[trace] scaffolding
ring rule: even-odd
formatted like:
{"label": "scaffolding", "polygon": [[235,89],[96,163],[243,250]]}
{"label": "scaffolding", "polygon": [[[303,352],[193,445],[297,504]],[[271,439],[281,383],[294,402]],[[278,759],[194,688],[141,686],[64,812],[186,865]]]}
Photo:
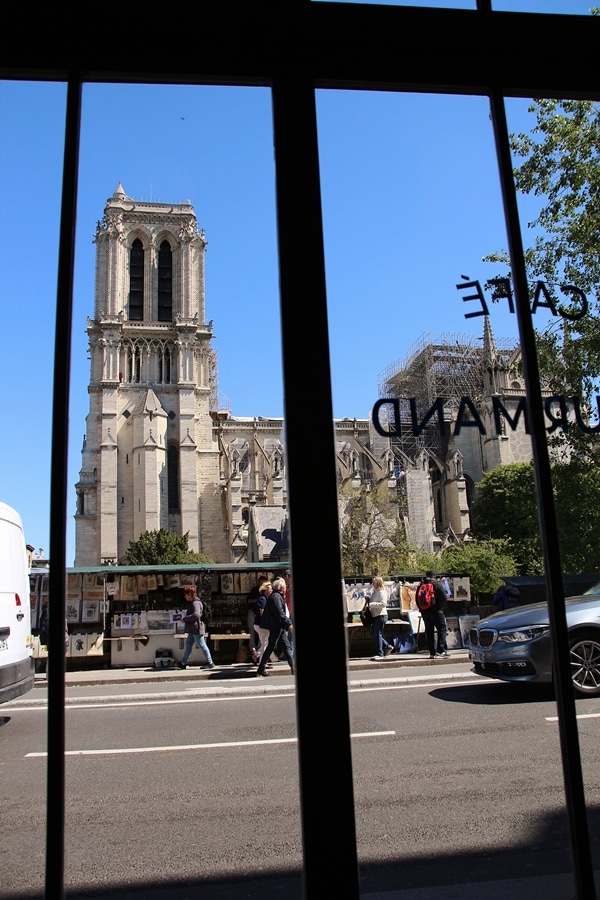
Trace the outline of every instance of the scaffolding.
{"label": "scaffolding", "polygon": [[[412,434],[409,399],[414,399],[418,413],[423,416],[439,398],[443,400],[444,420],[450,423],[455,416],[462,397],[468,397],[476,403],[484,394],[486,360],[483,338],[464,334],[448,334],[436,335],[426,332],[413,344],[404,360],[398,360],[384,369],[379,375],[378,390],[380,398],[393,398],[399,401],[401,432],[392,442],[412,459],[422,448],[442,455],[445,444],[433,419],[418,437]],[[516,339],[500,338],[493,341],[496,362],[508,369],[514,363],[515,351],[518,345]]]}

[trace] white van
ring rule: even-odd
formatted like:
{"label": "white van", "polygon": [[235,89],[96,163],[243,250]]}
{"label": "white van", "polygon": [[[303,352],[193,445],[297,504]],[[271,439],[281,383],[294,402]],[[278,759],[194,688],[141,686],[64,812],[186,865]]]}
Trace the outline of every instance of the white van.
{"label": "white van", "polygon": [[30,690],[34,683],[34,663],[32,651],[28,561],[22,522],[18,513],[8,505],[0,502],[0,703],[8,701]]}

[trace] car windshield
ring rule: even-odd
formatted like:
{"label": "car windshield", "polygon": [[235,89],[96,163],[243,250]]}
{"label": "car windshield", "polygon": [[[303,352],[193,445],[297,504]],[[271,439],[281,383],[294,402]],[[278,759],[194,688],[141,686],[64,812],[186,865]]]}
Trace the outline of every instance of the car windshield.
{"label": "car windshield", "polygon": [[598,582],[584,592],[584,596],[589,595],[600,595],[600,582]]}

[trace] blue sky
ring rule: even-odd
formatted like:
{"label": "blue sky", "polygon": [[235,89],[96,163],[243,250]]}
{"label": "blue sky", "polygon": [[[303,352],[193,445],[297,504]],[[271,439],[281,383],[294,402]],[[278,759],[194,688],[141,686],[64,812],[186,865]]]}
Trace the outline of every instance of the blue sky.
{"label": "blue sky", "polygon": [[[483,319],[464,319],[468,310],[455,286],[464,274],[481,281],[495,273],[481,256],[506,245],[488,102],[485,98],[360,92],[319,91],[317,99],[335,417],[365,417],[377,396],[379,374],[424,334],[481,334]],[[91,241],[106,201],[120,181],[134,199],[170,202],[191,201],[208,238],[206,317],[214,320],[221,397],[235,415],[282,416],[282,405],[273,159],[270,97],[267,89],[218,87],[88,85],[84,88],[78,212],[70,424],[70,511],[74,509],[88,401],[87,316],[93,315],[95,247]],[[62,84],[1,82],[0,109],[4,126],[0,172],[3,203],[0,218],[0,256],[3,274],[0,319],[3,334],[5,438],[0,447],[0,499],[21,511],[28,543],[48,550],[50,439],[54,317],[65,90]],[[516,337],[516,318],[494,305],[491,324],[497,337]],[[510,130],[526,130],[531,123],[525,100],[507,102]],[[297,349],[299,371],[310,362],[310,298],[307,294],[306,332]],[[588,3],[555,1],[542,6],[550,11],[587,12]],[[73,564],[74,526],[69,516],[67,564]],[[523,205],[523,221],[531,217],[533,206]],[[533,0],[510,7],[533,9]]]}

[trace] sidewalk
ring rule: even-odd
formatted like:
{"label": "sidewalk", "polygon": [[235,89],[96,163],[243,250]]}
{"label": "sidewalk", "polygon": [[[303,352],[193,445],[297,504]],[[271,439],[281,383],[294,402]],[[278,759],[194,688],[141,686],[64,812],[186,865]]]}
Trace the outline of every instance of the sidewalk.
{"label": "sidewalk", "polygon": [[[178,668],[158,669],[148,666],[120,668],[86,669],[65,672],[65,682],[67,686],[82,686],[108,684],[129,684],[155,682],[190,681],[210,681],[210,683],[245,682],[252,678],[266,685],[270,683],[270,679],[256,679],[256,667],[250,664],[228,663],[213,669],[192,665],[184,670]],[[383,670],[390,670],[397,678],[399,669],[422,667],[433,670],[443,665],[458,663],[468,663],[468,650],[451,650],[449,658],[431,660],[427,651],[411,654],[393,655],[381,660],[372,660],[367,657],[350,659],[348,663],[349,676],[354,672],[377,672],[380,676]],[[290,669],[286,662],[272,664],[273,668],[269,670],[271,677],[291,676]],[[47,687],[47,681],[45,673],[36,673],[34,687]]]}

